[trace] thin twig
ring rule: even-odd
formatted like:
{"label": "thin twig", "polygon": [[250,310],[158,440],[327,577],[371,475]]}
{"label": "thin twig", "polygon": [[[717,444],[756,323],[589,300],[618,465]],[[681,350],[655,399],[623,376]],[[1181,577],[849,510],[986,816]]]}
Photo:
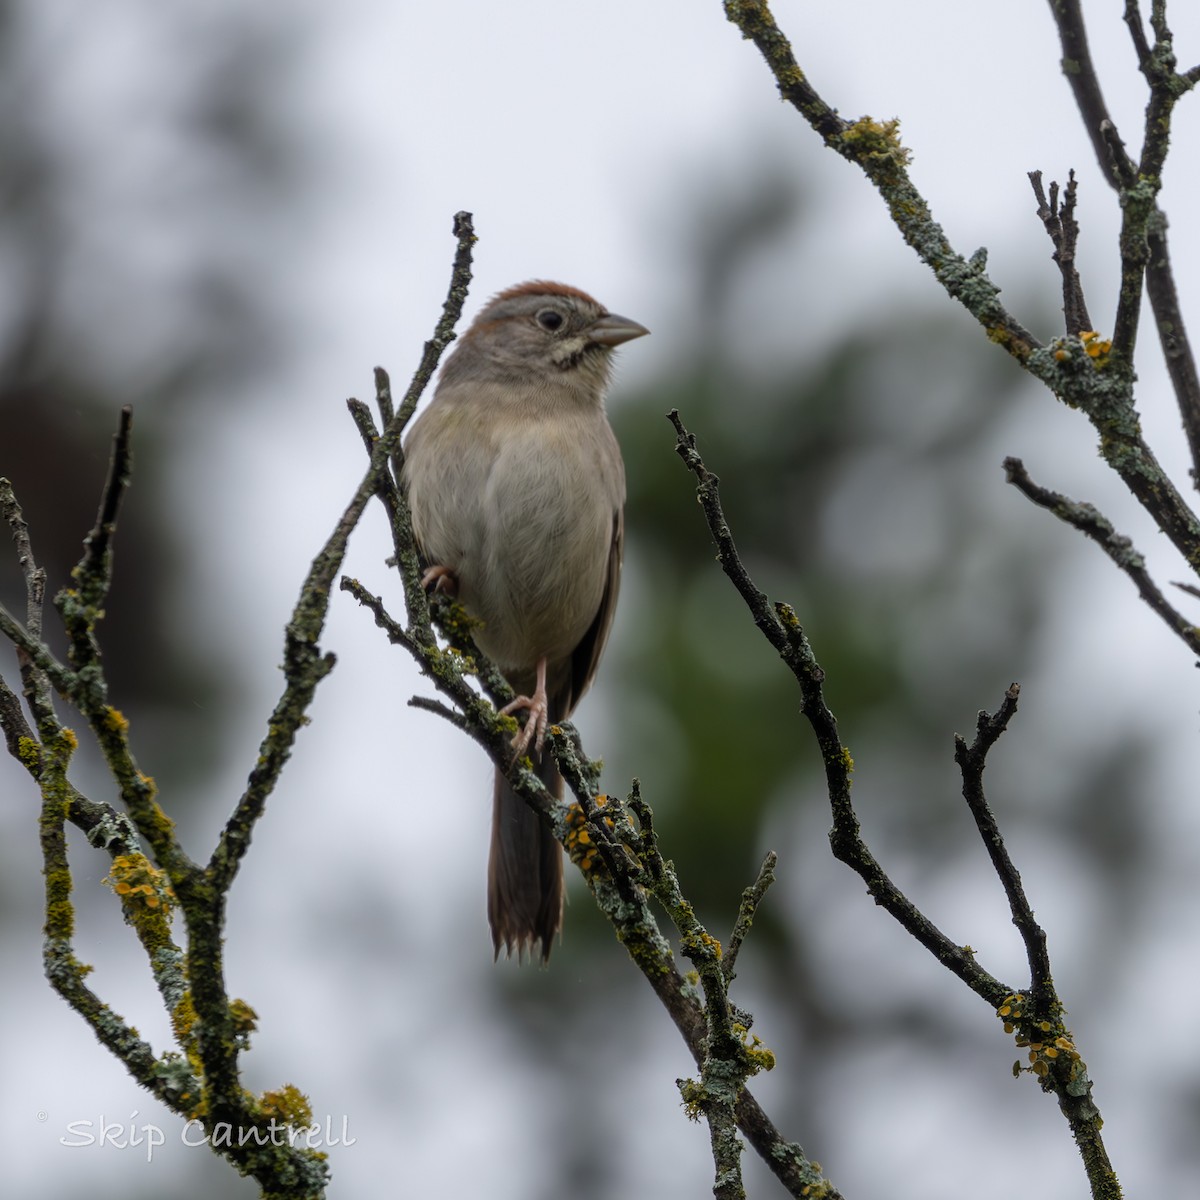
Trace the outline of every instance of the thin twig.
{"label": "thin twig", "polygon": [[1146,36],[1143,18],[1137,0],[1126,0],[1123,18],[1129,30],[1141,72],[1148,82],[1153,82],[1151,49]]}
{"label": "thin twig", "polygon": [[1016,682],[1006,690],[1001,706],[994,715],[981,711],[978,715],[976,736],[970,747],[960,735],[955,735],[955,760],[960,767],[963,781],[963,793],[993,866],[1005,890],[1013,921],[1025,944],[1031,980],[1031,991],[1039,1007],[1043,1008],[1053,1000],[1054,994],[1045,933],[1036,920],[1024,890],[1020,875],[1008,852],[994,815],[986,799],[982,779],[988,753],[1005,730],[1016,712],[1020,689]]}
{"label": "thin twig", "polygon": [[136,1081],[174,1110],[179,1111],[179,1085],[192,1074],[185,1067],[171,1075],[163,1071],[151,1046],[140,1038],[136,1030],[110,1009],[84,981],[88,970],[76,957],[73,944],[74,918],[70,897],[72,884],[64,826],[68,808],[58,799],[66,786],[66,771],[76,742],[65,732],[46,747],[43,780],[43,807],[39,824],[45,886],[45,919],[43,951],[43,965],[48,980],[56,992],[85,1019],[100,1041],[123,1065]]}
{"label": "thin twig", "polygon": [[1036,484],[1019,458],[1007,457],[1003,464],[1008,481],[1033,502],[1072,526],[1097,543],[1114,564],[1133,581],[1142,599],[1185,643],[1195,654],[1200,654],[1200,629],[1170,604],[1147,570],[1143,556],[1135,549],[1130,539],[1118,533],[1108,519],[1089,503],[1074,501],[1062,494]]}
{"label": "thin twig", "polygon": [[767,890],[775,880],[774,870],[777,864],[777,854],[770,850],[764,858],[755,882],[743,892],[736,922],[723,958],[723,971],[727,984],[735,978],[735,965],[741,946],[753,923],[754,918]]}
{"label": "thin twig", "polygon": [[693,907],[685,898],[673,865],[663,860],[653,828],[652,816],[635,779],[628,805],[642,827],[637,854],[645,872],[646,885],[661,903],[681,936],[681,953],[694,964],[704,996],[705,1033],[699,1080],[676,1080],[690,1114],[703,1114],[708,1124],[715,1171],[714,1196],[726,1200],[744,1196],[741,1171],[741,1141],[736,1137],[737,1103],[747,1079],[761,1069],[773,1066],[773,1057],[756,1043],[747,1046],[748,1030],[735,1019],[728,997],[729,977],[722,964],[722,948],[696,917]]}
{"label": "thin twig", "polygon": [[1057,182],[1052,182],[1048,199],[1043,186],[1041,170],[1028,173],[1038,206],[1037,214],[1042,221],[1054,247],[1053,259],[1059,268],[1062,281],[1063,305],[1066,332],[1073,337],[1092,329],[1080,278],[1075,265],[1077,240],[1079,228],[1074,216],[1076,204],[1076,182],[1074,172],[1070,172],[1061,207]]}
{"label": "thin twig", "polygon": [[421,696],[412,696],[408,702],[408,706],[413,708],[431,713],[440,717],[459,730],[467,732],[469,723],[463,714],[440,701],[431,697]]}
{"label": "thin twig", "polygon": [[46,571],[38,565],[34,556],[29,529],[10,481],[0,477],[0,516],[9,527],[17,553],[17,560],[26,583],[27,603],[25,626],[31,637],[41,640],[46,578]]}
{"label": "thin twig", "polygon": [[[403,426],[399,413],[372,448],[368,468],[339,522],[310,568],[286,634],[284,658],[286,685],[271,718],[247,787],[225,827],[209,865],[210,880],[219,891],[227,891],[249,846],[251,833],[283,769],[316,688],[334,666],[334,656],[318,654],[317,642],[324,625],[333,580],[343,562],[349,538],[373,495],[379,490],[379,481],[400,438]],[[442,315],[409,387],[410,412],[432,377],[445,346],[449,343],[465,297],[464,270],[469,274],[470,252],[474,237],[470,214],[458,213],[453,222],[458,245]]]}
{"label": "thin twig", "polygon": [[[399,449],[399,434],[411,418],[424,391],[433,376],[443,353],[456,338],[455,330],[467,298],[472,275],[472,251],[477,239],[474,231],[472,214],[461,210],[453,219],[453,234],[458,244],[452,268],[450,285],[440,318],[435,327],[434,335],[425,345],[420,363],[401,404],[394,417],[385,428],[385,436],[395,434],[395,447]],[[380,381],[377,376],[377,394],[380,389]],[[386,395],[390,401],[390,389]]]}
{"label": "thin twig", "polygon": [[[390,379],[387,372],[382,367],[375,367],[375,383],[376,403],[380,418],[380,429],[386,429],[392,424],[395,414]],[[403,447],[401,442],[397,440],[391,456],[391,477],[390,481],[397,487],[401,478],[403,466]],[[463,291],[464,297],[469,279],[470,260],[468,256],[464,262],[456,262],[455,269],[464,281]],[[456,336],[451,326],[450,337]],[[456,234],[458,229],[456,217]],[[388,502],[384,496],[385,506]]]}
{"label": "thin twig", "polygon": [[17,648],[18,652],[27,656],[31,664],[39,671],[44,673],[53,687],[63,699],[74,700],[79,686],[79,679],[77,673],[58,661],[45,644],[33,636],[0,604],[0,632]]}
{"label": "thin twig", "polygon": [[[624,807],[615,796],[600,797],[597,793],[599,778],[598,764],[588,758],[578,732],[572,724],[563,722],[548,729],[547,742],[565,782],[576,799],[591,843],[595,846],[613,884],[626,904],[639,905],[645,902],[637,883],[644,869],[640,858],[630,856],[626,851],[626,845],[639,846],[640,842],[631,832],[632,824]],[[565,845],[569,853],[572,832],[568,831]],[[634,780],[634,791],[638,791],[640,785]]]}
{"label": "thin twig", "polygon": [[[36,563],[29,530],[11,483],[8,479],[0,478],[0,514],[9,527],[16,547],[18,560],[26,585],[26,611],[25,628],[31,640],[41,644],[43,634],[43,620],[46,583],[46,571]],[[36,666],[27,652],[19,644],[16,648],[23,687],[35,724],[44,736],[51,736],[58,726],[53,706],[51,683],[45,672]]]}
{"label": "thin twig", "polygon": [[114,435],[108,475],[102,493],[96,524],[84,540],[85,553],[74,573],[80,582],[86,604],[98,606],[102,603],[111,585],[112,569],[112,541],[121,504],[130,482],[132,466],[132,406],[126,405],[121,409],[117,431]]}
{"label": "thin twig", "polygon": [[[10,754],[19,761],[36,781],[41,782],[46,750],[38,735],[46,742],[54,742],[63,735],[63,728],[53,711],[49,678],[17,640],[16,647],[22,666],[27,699],[38,733],[27,723],[17,696],[0,677],[0,722]],[[65,800],[68,819],[87,836],[90,843],[109,852],[113,856],[142,854],[136,831],[128,816],[108,804],[93,801],[82,795],[64,778],[55,785],[59,800]],[[46,574],[35,558],[30,533],[10,482],[0,477],[0,516],[10,525],[19,560],[27,585],[27,614],[23,635],[39,652],[49,653],[41,643]],[[73,675],[60,665],[56,668],[63,673],[62,684],[73,686]]]}
{"label": "thin twig", "polygon": [[[103,616],[113,577],[113,546],[121,504],[130,484],[132,468],[132,409],[126,405],[120,412],[110,460],[94,526],[83,540],[83,554],[71,573],[75,586],[60,589],[54,601],[69,639],[68,657],[74,669],[73,683],[67,696],[84,716],[100,748],[109,771],[120,790],[122,801],[141,838],[149,845],[159,866],[166,871],[173,886],[180,886],[199,869],[184,852],[173,827],[157,805],[155,781],[140,769],[128,738],[129,722],[123,714],[109,703],[109,690],[96,629]],[[48,670],[51,681],[62,692],[62,683]],[[46,670],[41,659],[36,664]]]}
{"label": "thin twig", "polygon": [[[380,473],[378,481],[378,495],[385,508],[390,526],[400,520],[398,489],[399,473],[403,459],[393,452],[391,471],[385,470]],[[362,401],[352,398],[347,401],[347,406],[363,440],[368,456],[372,453],[373,448],[380,435],[374,424],[369,408]],[[393,419],[390,382],[387,372],[377,366],[375,370],[376,394],[383,427],[387,427]]]}

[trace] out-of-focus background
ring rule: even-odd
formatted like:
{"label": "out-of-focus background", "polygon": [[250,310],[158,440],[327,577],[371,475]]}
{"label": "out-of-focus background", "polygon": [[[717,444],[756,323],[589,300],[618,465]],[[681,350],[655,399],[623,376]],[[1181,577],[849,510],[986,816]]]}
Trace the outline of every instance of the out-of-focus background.
{"label": "out-of-focus background", "polygon": [[[1022,709],[988,766],[989,791],[1050,942],[1057,982],[1094,1081],[1117,1171],[1138,1195],[1183,1195],[1199,1171],[1200,1055],[1193,1013],[1200,931],[1196,668],[1097,551],[1004,485],[1001,458],[1020,454],[1038,480],[1101,505],[1168,581],[1185,570],[1103,469],[1088,425],[1029,382],[942,293],[891,227],[879,198],[780,101],[763,63],[712,3],[428,5],[298,0],[288,5],[0,2],[0,472],[13,480],[56,590],[93,518],[119,405],[135,405],[137,471],[117,542],[117,579],[103,632],[115,700],[193,855],[205,857],[244,780],[280,684],[281,632],[304,572],[362,473],[364,456],[342,400],[368,394],[377,362],[405,381],[439,310],[452,254],[451,214],[469,208],[479,229],[472,313],[491,291],[532,276],[568,280],[651,327],[654,337],[624,348],[611,408],[630,474],[625,591],[607,661],[577,720],[615,792],[639,776],[685,888],[722,937],[766,849],[780,853],[779,880],[741,957],[736,995],[779,1062],[753,1089],[848,1196],[994,1199],[1014,1192],[1082,1199],[1085,1177],[1055,1104],[1009,1070],[1017,1052],[993,1015],[890,922],[828,851],[820,767],[791,686],[719,573],[664,413],[677,405],[717,473],[740,546],[761,587],[796,606],[828,671],[868,841],[911,897],[1003,980],[1024,981],[1023,953],[960,797],[950,741],[1019,679]],[[346,596],[336,596],[324,646],[339,654],[230,899],[228,985],[261,1015],[246,1079],[256,1089],[294,1082],[353,1144],[331,1148],[335,1196],[696,1197],[711,1187],[706,1131],[684,1119],[674,1079],[694,1071],[680,1040],[577,885],[549,971],[491,963],[483,897],[491,766],[407,698],[428,688]],[[1096,326],[1109,333],[1116,291],[1115,211],[1071,102],[1046,5],[811,3],[773,6],[815,85],[846,115],[900,116],[916,179],[961,252],[985,246],[1011,309],[1043,338],[1061,330],[1057,278],[1024,173],[1080,174],[1081,268]],[[1,1139],[10,1194],[41,1198],[253,1196],[221,1160],[178,1143],[178,1121],[137,1088],[41,979],[36,797],[26,776],[0,760]],[[107,859],[74,839],[80,950],[100,993],[161,1050],[170,1036],[143,963],[102,882]],[[1198,322],[1197,99],[1181,104],[1164,196],[1185,308]],[[1125,140],[1136,150],[1144,95],[1118,5],[1092,15],[1093,48]],[[1140,373],[1145,430],[1183,487],[1187,456],[1147,317]],[[356,533],[347,570],[400,605],[380,513]],[[167,1147],[62,1146],[72,1123],[160,1126]],[[1182,64],[1200,60],[1200,14],[1178,3],[1172,15]],[[99,799],[113,795],[85,742],[78,782]],[[0,595],[21,606],[18,567],[0,554]],[[779,1193],[751,1158],[751,1195]]]}

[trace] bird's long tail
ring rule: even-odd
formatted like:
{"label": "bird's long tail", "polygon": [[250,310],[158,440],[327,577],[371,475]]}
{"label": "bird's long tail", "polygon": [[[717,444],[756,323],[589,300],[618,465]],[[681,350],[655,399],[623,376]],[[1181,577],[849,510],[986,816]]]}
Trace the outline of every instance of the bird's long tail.
{"label": "bird's long tail", "polygon": [[[502,945],[510,955],[515,947],[519,957],[539,943],[542,962],[548,961],[552,943],[562,924],[563,892],[562,847],[534,811],[510,787],[497,768],[495,778],[492,833],[488,872],[488,914],[496,957]],[[562,797],[563,783],[552,756],[545,752],[537,769],[545,785],[555,799]]]}

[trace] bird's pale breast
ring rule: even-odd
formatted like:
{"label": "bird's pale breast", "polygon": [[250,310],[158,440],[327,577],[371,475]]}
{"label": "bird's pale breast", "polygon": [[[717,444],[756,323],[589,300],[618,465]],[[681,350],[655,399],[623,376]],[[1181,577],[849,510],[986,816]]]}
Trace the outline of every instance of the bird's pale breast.
{"label": "bird's pale breast", "polygon": [[[484,625],[474,634],[481,649],[507,673],[527,673],[542,656],[552,663],[568,658],[594,621],[607,583],[615,519],[624,499],[624,481],[615,440],[602,412],[567,412],[536,422],[513,419],[485,430],[466,413],[451,407],[440,413],[434,405],[414,429],[406,474],[416,534],[429,562],[449,567],[458,576],[461,603]],[[433,495],[454,500],[433,505]]]}

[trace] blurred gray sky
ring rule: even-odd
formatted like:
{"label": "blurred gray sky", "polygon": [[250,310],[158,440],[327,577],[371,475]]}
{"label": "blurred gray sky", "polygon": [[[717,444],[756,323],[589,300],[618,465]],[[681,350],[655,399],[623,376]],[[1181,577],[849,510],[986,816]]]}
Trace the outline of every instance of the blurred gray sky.
{"label": "blurred gray sky", "polygon": [[[198,243],[251,281],[272,328],[260,370],[214,376],[156,428],[173,488],[172,516],[191,568],[177,586],[192,604],[190,637],[236,674],[244,706],[189,837],[203,855],[239,790],[279,685],[280,634],[304,571],[362,472],[362,450],[341,401],[369,393],[375,363],[404,382],[436,317],[448,277],[451,214],[472,210],[480,237],[471,312],[494,290],[528,277],[563,278],[647,325],[655,336],[623,352],[616,396],[655,377],[697,319],[684,213],[709,191],[736,195],[768,155],[808,190],[808,220],[769,252],[738,293],[733,325],[748,372],[805,358],[839,327],[885,323],[898,307],[938,305],[938,292],[858,173],[830,153],[779,98],[763,63],[710,2],[428,5],[370,2],[159,6],[127,0],[94,8],[30,0],[13,6],[37,123],[70,173],[63,313],[119,385],[155,372],[144,351],[190,312],[162,301]],[[398,653],[393,677],[380,677],[383,640],[359,610],[337,601],[324,643],[340,655],[232,897],[228,982],[262,1017],[247,1073],[257,1089],[295,1081],[321,1114],[347,1115],[356,1144],[333,1152],[335,1195],[487,1195],[498,1200],[539,1195],[537,1135],[522,1124],[522,1091],[554,1088],[554,1066],[530,1061],[526,1045],[488,1019],[488,938],[481,905],[489,766],[431,718],[404,707],[421,683]],[[813,82],[844,115],[900,116],[916,179],[958,249],[990,248],[990,271],[1019,315],[1044,311],[1058,284],[1024,173],[1081,178],[1082,266],[1094,321],[1108,332],[1116,293],[1115,214],[1058,69],[1058,50],[1046,4],[778,2],[773,8]],[[157,1121],[174,1141],[175,1121],[132,1084],[40,980],[33,804],[25,779],[0,762],[6,901],[18,918],[5,932],[0,1101],[8,1187],[24,1196],[186,1195],[199,1151],[165,1147],[149,1168],[136,1150],[61,1147],[68,1121]],[[956,1196],[969,1176],[974,1200],[1003,1196],[1035,1176],[1037,1195],[1083,1198],[1087,1190],[1065,1127],[1027,1080],[1012,1086],[1023,1143],[1006,1154],[993,1116],[925,1078],[917,1061],[850,1064],[842,1145],[808,1147],[847,1195]],[[1195,671],[1180,648],[1096,556],[1062,592],[1060,623],[1020,722],[1052,732],[1084,695],[1098,719],[1133,711],[1162,738],[1145,791],[1174,880],[1195,868]],[[1166,1046],[1146,1046],[1144,1029],[1190,1030],[1200,912],[1195,896],[1164,891],[1159,940],[1098,1005],[1077,1005],[1117,1167],[1131,1193],[1172,1194],[1172,1157],[1146,1070]],[[238,44],[268,53],[277,84],[266,119],[294,158],[283,198],[212,186],[220,164],[195,160],[172,114],[190,71]],[[704,1132],[683,1119],[673,1081],[691,1068],[674,1032],[646,999],[621,1035],[628,1103],[613,1099],[620,1146],[650,1196],[706,1195],[710,1170]],[[1013,445],[1038,480],[1099,503],[1140,546],[1163,581],[1184,573],[1104,473],[1088,426],[1042,395],[1037,426],[1015,424]],[[99,990],[160,1049],[168,1033],[138,959],[97,885],[104,864],[78,851],[82,944]],[[1185,313],[1200,314],[1200,234],[1190,217],[1200,121],[1194,96],[1181,105],[1164,197]],[[1136,147],[1143,95],[1117,4],[1090,5],[1094,55],[1127,142]],[[1146,434],[1176,479],[1186,479],[1186,451],[1147,327],[1141,393]],[[373,513],[355,539],[348,569],[374,590],[391,589],[381,520]],[[1071,979],[1072,897],[1067,889],[1035,900]],[[399,778],[388,766],[394,746],[433,746],[443,765],[426,779]],[[1200,12],[1178,3],[1172,16],[1182,63],[1200,60]],[[874,943],[900,938],[865,901],[838,916]],[[252,1195],[220,1164],[206,1167],[197,1188]],[[758,1089],[767,1101],[804,1073],[785,1061]],[[1200,1075],[1196,1038],[1171,1047],[1180,1074]],[[962,1068],[1003,1074],[1010,1058],[1002,1045],[993,1061]],[[342,832],[345,819],[376,831],[366,846]],[[454,841],[474,849],[449,863],[436,852]],[[969,1165],[930,1180],[942,1155]],[[225,197],[215,208],[188,204],[191,193]],[[436,870],[457,880],[431,898]]]}

